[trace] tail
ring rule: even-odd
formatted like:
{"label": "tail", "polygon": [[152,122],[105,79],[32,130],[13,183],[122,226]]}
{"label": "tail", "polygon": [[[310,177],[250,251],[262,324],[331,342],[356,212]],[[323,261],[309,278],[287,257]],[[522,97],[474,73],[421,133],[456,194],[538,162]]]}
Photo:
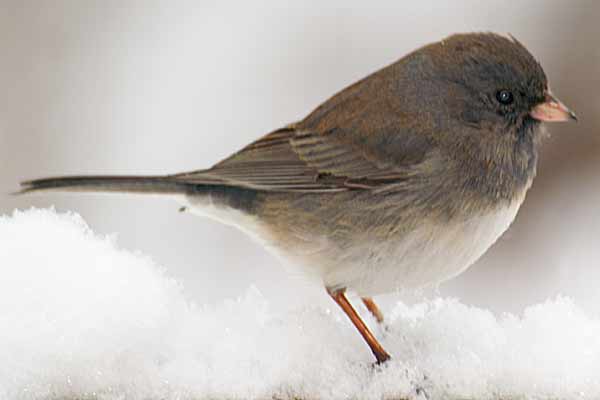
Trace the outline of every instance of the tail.
{"label": "tail", "polygon": [[180,181],[168,176],[68,176],[64,177],[53,177],[21,182],[21,190],[15,194],[23,194],[35,192],[49,191],[66,192],[114,192],[137,193],[160,194],[172,194],[185,193],[192,188],[193,185]]}

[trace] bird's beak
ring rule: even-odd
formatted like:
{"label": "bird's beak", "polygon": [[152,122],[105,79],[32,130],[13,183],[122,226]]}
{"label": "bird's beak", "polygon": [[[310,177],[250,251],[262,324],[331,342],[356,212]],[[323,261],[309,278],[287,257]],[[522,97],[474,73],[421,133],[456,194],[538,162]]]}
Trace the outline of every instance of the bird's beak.
{"label": "bird's beak", "polygon": [[536,105],[530,112],[531,117],[540,121],[551,122],[578,121],[575,113],[568,109],[563,103],[553,96],[549,90],[545,95],[545,99],[543,103]]}

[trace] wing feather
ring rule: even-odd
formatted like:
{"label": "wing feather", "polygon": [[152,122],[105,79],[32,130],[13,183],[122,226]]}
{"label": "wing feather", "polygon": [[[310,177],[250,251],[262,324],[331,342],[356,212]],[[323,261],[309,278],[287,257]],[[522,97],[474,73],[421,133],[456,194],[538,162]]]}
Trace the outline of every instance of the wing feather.
{"label": "wing feather", "polygon": [[327,191],[365,190],[396,182],[407,176],[407,168],[382,168],[368,158],[355,146],[340,139],[341,135],[331,132],[320,134],[313,132],[299,131],[291,126],[273,132],[252,143],[237,153],[208,169],[173,175],[172,178],[186,183],[207,184],[220,184],[272,191],[329,192]]}
{"label": "wing feather", "polygon": [[428,133],[431,128],[415,122],[420,120],[404,109],[401,99],[369,95],[370,91],[389,90],[389,86],[384,79],[376,78],[353,85],[331,98],[302,121],[272,132],[261,138],[209,169],[175,175],[170,177],[187,183],[227,185],[269,191],[323,192],[332,191],[386,189],[418,175],[420,168],[427,163],[427,155],[433,147]]}

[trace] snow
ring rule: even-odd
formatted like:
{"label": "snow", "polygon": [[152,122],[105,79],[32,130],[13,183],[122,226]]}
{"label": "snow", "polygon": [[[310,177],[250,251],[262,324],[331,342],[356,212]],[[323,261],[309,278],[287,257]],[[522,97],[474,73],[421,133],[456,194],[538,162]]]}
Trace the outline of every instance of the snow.
{"label": "snow", "polygon": [[587,316],[571,299],[561,297],[528,308],[520,315],[495,315],[483,309],[467,306],[454,299],[436,299],[410,306],[400,303],[387,312],[387,328],[377,327],[372,318],[367,319],[394,359],[383,367],[373,366],[371,354],[345,317],[333,304],[330,309],[306,306],[291,312],[275,311],[256,288],[250,288],[237,299],[210,306],[190,304],[184,297],[182,288],[148,257],[119,248],[114,238],[95,235],[78,215],[35,209],[0,218],[0,399],[297,399],[357,399],[424,398],[497,399],[504,398],[557,399],[600,399],[600,321]]}

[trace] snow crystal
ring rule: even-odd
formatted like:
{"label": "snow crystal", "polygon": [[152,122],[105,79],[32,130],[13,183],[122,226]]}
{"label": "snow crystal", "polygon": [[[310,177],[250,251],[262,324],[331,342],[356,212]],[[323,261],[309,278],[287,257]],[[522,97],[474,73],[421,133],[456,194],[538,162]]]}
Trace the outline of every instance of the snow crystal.
{"label": "snow crystal", "polygon": [[466,306],[454,299],[438,299],[411,306],[398,303],[388,314],[387,326],[380,327],[368,320],[394,359],[382,367],[373,366],[369,350],[347,320],[333,304],[330,309],[304,307],[291,313],[276,312],[254,287],[239,298],[214,306],[196,306],[185,301],[181,287],[145,256],[117,248],[114,238],[94,235],[79,216],[46,210],[31,210],[0,218],[0,399],[222,399],[322,399],[457,398],[492,399],[509,398],[558,399],[600,398],[600,321],[591,318],[565,297],[527,308],[522,316],[506,315],[499,317],[483,309]]}

